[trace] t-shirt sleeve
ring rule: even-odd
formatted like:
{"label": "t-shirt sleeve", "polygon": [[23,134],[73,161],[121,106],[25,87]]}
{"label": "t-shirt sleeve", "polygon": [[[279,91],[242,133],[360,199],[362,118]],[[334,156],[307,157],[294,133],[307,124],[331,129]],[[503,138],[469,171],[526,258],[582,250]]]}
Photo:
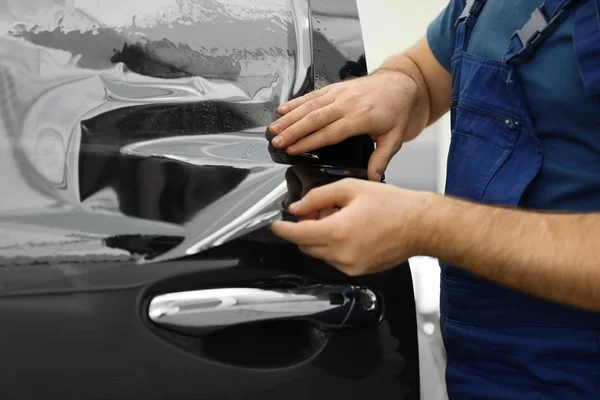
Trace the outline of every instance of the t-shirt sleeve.
{"label": "t-shirt sleeve", "polygon": [[450,72],[451,68],[451,60],[454,53],[456,37],[456,29],[455,25],[456,21],[460,16],[466,4],[466,0],[450,0],[450,3],[428,27],[427,32],[427,39],[430,47],[435,57],[446,70]]}

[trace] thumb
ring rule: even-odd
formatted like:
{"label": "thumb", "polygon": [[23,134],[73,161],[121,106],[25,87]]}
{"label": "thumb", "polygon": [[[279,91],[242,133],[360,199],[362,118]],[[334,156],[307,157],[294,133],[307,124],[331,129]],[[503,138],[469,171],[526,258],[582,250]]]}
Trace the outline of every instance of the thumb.
{"label": "thumb", "polygon": [[303,216],[314,213],[318,211],[338,207],[344,207],[351,201],[354,191],[351,179],[343,179],[340,181],[329,184],[310,190],[304,198],[297,202],[290,205],[289,211],[298,216]]}
{"label": "thumb", "polygon": [[380,181],[387,167],[394,155],[398,152],[401,147],[402,143],[397,140],[393,132],[380,136],[376,140],[376,148],[373,152],[370,158],[368,168],[368,176],[371,181]]}

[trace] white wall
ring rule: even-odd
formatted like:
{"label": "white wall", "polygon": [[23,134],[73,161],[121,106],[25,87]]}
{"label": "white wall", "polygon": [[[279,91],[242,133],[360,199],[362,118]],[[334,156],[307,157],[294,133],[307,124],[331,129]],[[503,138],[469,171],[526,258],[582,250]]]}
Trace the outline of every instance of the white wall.
{"label": "white wall", "polygon": [[[427,26],[440,12],[449,0],[429,0],[421,2],[405,0],[358,0],[358,5],[363,31],[368,66],[370,70],[376,69],[388,56],[404,51],[426,33]],[[419,138],[407,144],[392,162],[387,173],[388,182],[409,188],[442,191],[444,186],[447,151],[449,144],[449,120],[447,115],[439,122],[425,131]]]}
{"label": "white wall", "polygon": [[389,55],[403,51],[425,34],[428,23],[435,18],[448,2],[448,0],[429,0],[420,2],[412,0],[358,0],[358,6],[363,28],[363,37],[371,69],[377,66]]}

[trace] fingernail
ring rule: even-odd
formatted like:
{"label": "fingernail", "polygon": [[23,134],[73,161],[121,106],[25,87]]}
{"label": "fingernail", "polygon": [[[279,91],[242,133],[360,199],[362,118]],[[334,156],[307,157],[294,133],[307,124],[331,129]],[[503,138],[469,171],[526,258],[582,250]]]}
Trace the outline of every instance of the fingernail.
{"label": "fingernail", "polygon": [[377,181],[381,181],[382,173],[380,171],[376,171],[375,173],[376,179]]}
{"label": "fingernail", "polygon": [[271,125],[271,131],[277,133],[279,133],[281,130],[281,124],[278,122],[276,122]]}
{"label": "fingernail", "polygon": [[289,106],[285,105],[281,105],[278,109],[279,112],[281,113],[285,113],[289,110]]}
{"label": "fingernail", "polygon": [[290,204],[289,209],[289,210],[293,212],[298,210],[299,208],[299,202],[297,202]]}
{"label": "fingernail", "polygon": [[280,136],[276,136],[272,141],[273,145],[278,147],[283,145],[283,138]]}

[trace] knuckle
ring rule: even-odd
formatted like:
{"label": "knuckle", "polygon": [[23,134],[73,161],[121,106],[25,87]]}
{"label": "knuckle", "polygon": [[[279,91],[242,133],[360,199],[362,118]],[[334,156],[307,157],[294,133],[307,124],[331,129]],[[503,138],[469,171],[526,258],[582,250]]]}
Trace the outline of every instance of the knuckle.
{"label": "knuckle", "polygon": [[320,197],[323,191],[324,190],[320,187],[317,187],[312,189],[305,195],[303,201],[312,201]]}
{"label": "knuckle", "polygon": [[325,95],[316,100],[318,104],[322,107],[326,107],[331,105],[335,103],[336,101],[336,97],[333,95]]}
{"label": "knuckle", "polygon": [[328,126],[323,127],[320,131],[324,139],[325,145],[331,145],[335,143],[335,133],[331,125],[326,125]]}
{"label": "knuckle", "polygon": [[321,109],[317,109],[309,114],[308,119],[309,117],[309,122],[314,125],[316,125],[320,124],[323,119],[323,112]]}
{"label": "knuckle", "polygon": [[299,132],[297,127],[295,124],[290,126],[286,129],[286,135],[285,135],[287,140],[294,140],[296,139]]}
{"label": "knuckle", "polygon": [[362,105],[358,107],[355,113],[355,115],[359,118],[364,118],[370,116],[374,109],[374,107],[371,103],[367,103]]}
{"label": "knuckle", "polygon": [[327,94],[330,90],[332,85],[327,85],[329,86],[326,86],[320,89],[318,89],[318,92],[322,94]]}
{"label": "knuckle", "polygon": [[342,99],[343,97],[343,99],[347,105],[353,105],[357,104],[360,100],[360,95],[354,91],[350,90],[346,90],[343,94]]}
{"label": "knuckle", "polygon": [[330,85],[331,91],[330,89],[330,93],[342,93],[346,88],[346,84],[345,86],[344,82],[340,82]]}
{"label": "knuckle", "polygon": [[335,100],[329,105],[329,107],[331,113],[338,116],[343,114],[345,108],[341,105],[339,101]]}
{"label": "knuckle", "polygon": [[349,178],[345,178],[340,181],[339,182],[340,187],[346,190],[353,188],[356,184],[358,180],[354,178],[348,177]]}
{"label": "knuckle", "polygon": [[387,166],[391,160],[391,156],[387,154],[380,154],[378,158],[379,158],[380,162],[385,163]]}
{"label": "knuckle", "polygon": [[279,122],[280,126],[278,129],[278,131],[280,135],[286,131],[289,127],[291,124],[282,118]]}
{"label": "knuckle", "polygon": [[291,126],[296,122],[294,116],[288,114],[280,119],[279,122],[281,125],[281,132],[282,132]]}
{"label": "knuckle", "polygon": [[304,104],[305,110],[309,113],[313,112],[318,108],[315,101],[312,98],[311,100]]}
{"label": "knuckle", "polygon": [[323,186],[319,186],[312,188],[308,193],[311,197],[314,196],[316,197],[321,195],[325,189],[324,188]]}
{"label": "knuckle", "polygon": [[306,99],[308,99],[310,101],[314,100],[317,96],[317,91],[312,91],[314,92],[311,92],[307,94],[306,95]]}
{"label": "knuckle", "polygon": [[346,242],[349,237],[349,229],[347,225],[346,224],[342,224],[337,227],[337,229],[332,232],[332,239],[337,242]]}

